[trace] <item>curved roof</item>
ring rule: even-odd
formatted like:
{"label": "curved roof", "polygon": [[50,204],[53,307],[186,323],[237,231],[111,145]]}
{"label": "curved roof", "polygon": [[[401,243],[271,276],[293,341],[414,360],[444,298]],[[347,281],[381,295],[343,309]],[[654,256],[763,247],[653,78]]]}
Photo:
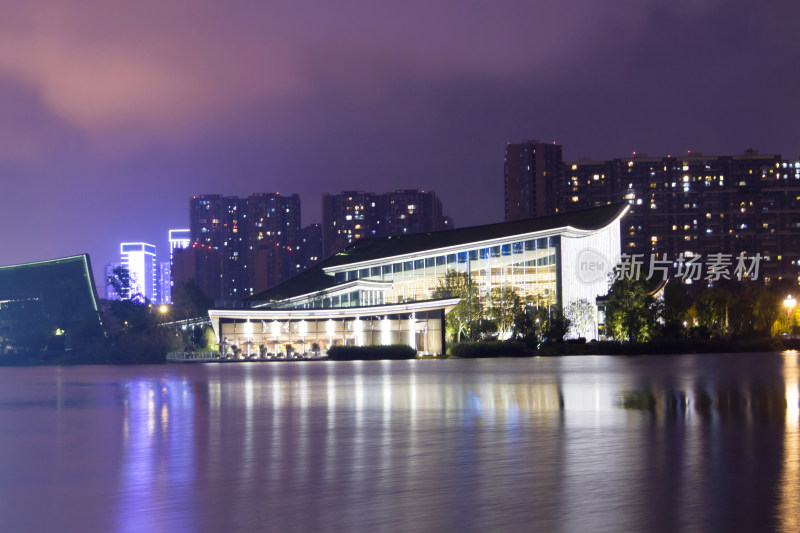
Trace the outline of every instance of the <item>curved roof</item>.
{"label": "curved roof", "polygon": [[623,214],[628,205],[627,203],[616,203],[600,207],[567,213],[535,218],[432,232],[360,239],[335,255],[328,258],[309,269],[270,289],[245,299],[247,301],[276,301],[328,288],[335,285],[334,277],[325,273],[325,269],[384,258],[409,254],[512,236],[565,228],[571,228],[579,230],[595,230],[607,226]]}

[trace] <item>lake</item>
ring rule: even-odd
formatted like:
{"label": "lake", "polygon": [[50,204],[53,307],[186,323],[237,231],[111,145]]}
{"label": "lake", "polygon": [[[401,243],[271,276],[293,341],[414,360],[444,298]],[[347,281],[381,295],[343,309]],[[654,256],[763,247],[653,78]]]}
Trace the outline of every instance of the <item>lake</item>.
{"label": "lake", "polygon": [[800,356],[794,353],[621,357],[599,356],[521,359],[177,364],[158,366],[0,368],[0,531],[146,532],[329,531],[544,531],[548,532],[697,531],[800,531]]}

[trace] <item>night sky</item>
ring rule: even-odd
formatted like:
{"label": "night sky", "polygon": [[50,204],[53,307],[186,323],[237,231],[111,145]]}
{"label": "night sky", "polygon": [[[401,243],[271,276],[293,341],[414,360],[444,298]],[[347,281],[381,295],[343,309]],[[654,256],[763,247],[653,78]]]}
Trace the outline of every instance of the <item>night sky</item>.
{"label": "night sky", "polygon": [[245,196],[257,192],[300,193],[304,224],[320,221],[321,193],[355,189],[383,192],[399,188],[434,189],[458,227],[503,220],[503,152],[505,143],[535,138],[564,145],[564,159],[624,157],[634,151],[658,155],[694,152],[730,154],[749,148],[796,158],[800,153],[800,2],[665,1],[449,2],[259,2],[142,0],[124,3],[80,0],[28,1],[0,5],[0,265],[89,252],[98,277],[105,262],[118,261],[119,241],[143,241],[155,243],[164,260],[168,228],[188,227],[188,202],[192,194],[217,193]]}

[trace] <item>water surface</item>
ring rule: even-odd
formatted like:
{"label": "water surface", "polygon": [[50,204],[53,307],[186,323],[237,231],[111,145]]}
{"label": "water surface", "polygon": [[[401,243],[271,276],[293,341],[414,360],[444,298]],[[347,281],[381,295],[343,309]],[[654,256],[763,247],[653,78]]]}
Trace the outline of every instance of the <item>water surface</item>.
{"label": "water surface", "polygon": [[299,362],[109,367],[0,368],[0,531],[210,531],[565,531],[800,531],[800,410],[798,406],[799,357],[796,353],[638,357],[578,357],[522,359],[366,362]]}

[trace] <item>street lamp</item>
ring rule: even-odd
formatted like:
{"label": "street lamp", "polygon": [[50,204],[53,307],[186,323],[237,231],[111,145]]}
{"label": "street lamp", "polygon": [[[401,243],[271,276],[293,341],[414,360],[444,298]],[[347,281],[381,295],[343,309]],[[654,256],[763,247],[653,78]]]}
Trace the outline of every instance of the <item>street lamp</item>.
{"label": "street lamp", "polygon": [[792,295],[788,295],[786,299],[783,301],[784,305],[787,309],[787,316],[791,316],[793,308],[794,308],[797,302],[795,301],[797,300],[792,297]]}
{"label": "street lamp", "polygon": [[790,336],[793,334],[792,323],[791,319],[793,310],[797,302],[792,296],[793,295],[788,295],[784,301],[784,305],[787,309],[787,316],[789,324],[789,330]]}

